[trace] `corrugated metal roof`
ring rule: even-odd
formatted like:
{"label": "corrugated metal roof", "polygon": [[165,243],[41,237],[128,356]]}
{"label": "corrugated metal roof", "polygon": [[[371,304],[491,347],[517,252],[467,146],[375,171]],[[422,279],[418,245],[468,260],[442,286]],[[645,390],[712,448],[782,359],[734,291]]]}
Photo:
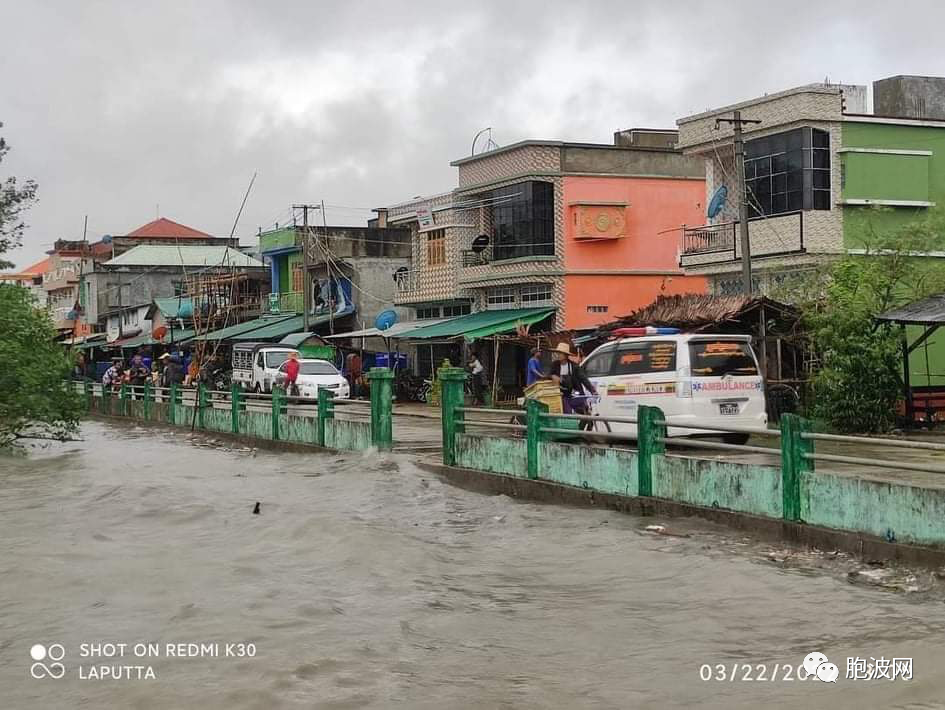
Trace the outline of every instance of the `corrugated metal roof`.
{"label": "corrugated metal roof", "polygon": [[[272,340],[278,338],[282,338],[287,335],[299,331],[303,326],[303,315],[298,315],[287,320],[280,321],[267,326],[247,333],[243,333],[232,336],[232,340]],[[332,316],[326,315],[312,316],[309,321],[310,327],[326,323],[333,319],[338,319],[351,314],[355,309],[350,306]]]}
{"label": "corrugated metal roof", "polygon": [[188,245],[140,245],[105,263],[106,266],[184,266],[191,267],[210,266],[252,268],[264,268],[263,263],[233,248],[222,246]]}
{"label": "corrugated metal roof", "polygon": [[892,309],[876,317],[877,320],[887,321],[908,324],[945,324],[945,294],[939,294],[925,299]]}
{"label": "corrugated metal roof", "polygon": [[419,321],[405,321],[396,323],[386,330],[381,331],[376,328],[370,328],[338,334],[324,336],[325,338],[332,339],[357,338],[364,337],[398,337],[406,332],[433,325],[449,320],[448,318],[439,318],[435,319],[427,319]]}
{"label": "corrugated metal roof", "polygon": [[[197,340],[227,340],[239,335],[243,335],[295,317],[291,314],[283,314],[266,316],[226,327],[195,338]],[[242,339],[255,340],[255,337]],[[298,330],[297,326],[294,330]]]}

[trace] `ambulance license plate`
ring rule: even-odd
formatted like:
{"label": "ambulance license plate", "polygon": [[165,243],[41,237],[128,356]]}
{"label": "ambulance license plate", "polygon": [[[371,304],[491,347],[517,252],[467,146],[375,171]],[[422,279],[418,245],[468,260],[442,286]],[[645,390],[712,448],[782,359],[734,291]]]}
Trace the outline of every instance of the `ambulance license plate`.
{"label": "ambulance license plate", "polygon": [[739,407],[737,403],[733,402],[724,402],[719,404],[719,411],[720,415],[738,415],[739,411]]}

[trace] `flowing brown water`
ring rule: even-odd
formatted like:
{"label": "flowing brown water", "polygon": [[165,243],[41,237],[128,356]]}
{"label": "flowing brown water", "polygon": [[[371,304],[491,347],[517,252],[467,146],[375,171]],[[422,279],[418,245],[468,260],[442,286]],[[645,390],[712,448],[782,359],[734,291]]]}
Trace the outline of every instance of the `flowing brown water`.
{"label": "flowing brown water", "polygon": [[[715,528],[673,520],[666,524],[689,538],[649,534],[643,528],[653,522],[604,511],[537,505],[452,488],[400,456],[283,453],[222,450],[184,432],[88,422],[83,440],[0,462],[0,708],[23,710],[62,708],[220,708],[621,708],[732,707],[945,708],[945,610],[939,593],[903,594],[852,585],[837,570],[782,568],[766,560],[765,548]],[[810,651],[820,651],[840,667],[840,681],[700,681],[701,664],[782,664],[797,666]],[[914,680],[845,680],[847,656],[913,657]],[[64,677],[32,679],[31,646],[62,644]],[[93,666],[150,666],[155,678],[113,680],[88,678]],[[218,655],[166,657],[167,643],[218,644]],[[82,644],[127,643],[121,658],[83,658]],[[226,657],[227,644],[255,644],[255,657]],[[135,644],[158,643],[159,657],[134,657]]]}

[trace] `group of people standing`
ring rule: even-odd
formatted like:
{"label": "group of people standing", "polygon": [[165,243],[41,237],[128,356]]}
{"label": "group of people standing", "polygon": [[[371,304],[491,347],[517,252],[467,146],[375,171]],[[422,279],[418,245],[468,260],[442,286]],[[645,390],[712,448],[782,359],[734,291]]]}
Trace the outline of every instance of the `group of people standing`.
{"label": "group of people standing", "polygon": [[143,386],[147,381],[156,387],[169,387],[174,384],[180,385],[185,383],[187,379],[187,364],[179,353],[166,353],[155,359],[137,353],[127,364],[120,358],[114,358],[111,365],[105,372],[101,381],[104,388],[119,389],[122,385]]}
{"label": "group of people standing", "polygon": [[597,394],[597,390],[586,374],[580,363],[581,358],[578,353],[572,353],[568,343],[562,342],[557,345],[554,351],[554,359],[548,372],[544,371],[541,361],[541,349],[537,347],[532,350],[532,355],[528,362],[526,370],[526,387],[541,379],[549,379],[558,384],[561,392],[563,413],[568,414],[589,414],[589,398]]}
{"label": "group of people standing", "polygon": [[[563,342],[557,345],[553,352],[554,358],[548,371],[545,371],[541,359],[542,348],[534,347],[526,366],[526,387],[540,380],[549,379],[559,385],[562,399],[562,408],[564,413],[589,414],[589,398],[597,394],[596,388],[587,376],[580,364],[581,358],[580,353],[572,353],[569,343]],[[477,353],[471,352],[467,368],[470,375],[474,404],[483,406],[486,383],[485,369],[478,357]]]}

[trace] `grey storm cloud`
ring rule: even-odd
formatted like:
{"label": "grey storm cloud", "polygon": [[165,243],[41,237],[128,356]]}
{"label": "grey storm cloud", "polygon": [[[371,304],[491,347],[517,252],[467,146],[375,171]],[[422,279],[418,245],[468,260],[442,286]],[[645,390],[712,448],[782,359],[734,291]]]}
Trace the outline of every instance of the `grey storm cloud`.
{"label": "grey storm cloud", "polygon": [[39,181],[41,202],[28,214],[29,229],[23,249],[11,257],[21,267],[41,256],[56,238],[79,238],[86,213],[91,237],[125,232],[160,215],[218,234],[228,234],[251,174],[259,174],[237,232],[248,242],[257,228],[286,218],[291,202],[325,200],[330,223],[364,224],[372,207],[453,188],[456,176],[448,161],[468,154],[473,134],[487,125],[500,145],[527,138],[609,142],[614,130],[633,126],[668,127],[680,116],[827,77],[848,83],[865,83],[897,73],[945,75],[939,32],[945,24],[945,7],[939,3],[799,2],[790,3],[542,2],[196,2],[0,2],[5,33],[0,58],[0,121],[13,150],[0,171]]}

